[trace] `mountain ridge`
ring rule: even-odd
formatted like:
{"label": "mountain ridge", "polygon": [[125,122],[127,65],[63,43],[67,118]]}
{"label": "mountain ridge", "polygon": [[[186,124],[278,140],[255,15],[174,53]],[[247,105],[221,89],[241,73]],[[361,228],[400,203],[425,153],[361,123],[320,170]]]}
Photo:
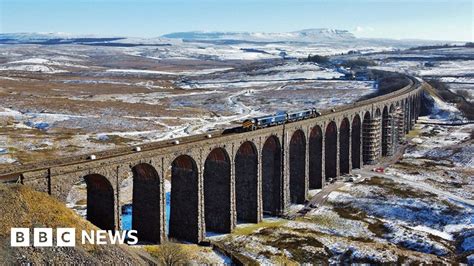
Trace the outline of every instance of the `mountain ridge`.
{"label": "mountain ridge", "polygon": [[353,34],[346,30],[319,28],[315,28],[313,29],[307,29],[289,32],[243,32],[221,31],[194,31],[176,32],[162,35],[161,37],[174,39],[193,40],[225,40],[268,41],[270,40],[275,42],[282,41],[289,42],[287,41],[306,42],[314,42],[324,40],[344,40],[357,39]]}
{"label": "mountain ridge", "polygon": [[174,32],[155,37],[135,37],[106,34],[102,35],[96,34],[78,34],[46,32],[0,33],[0,44],[35,44],[46,45],[73,44],[99,46],[134,47],[135,46],[164,46],[179,45],[184,42],[208,43],[218,45],[251,44],[277,44],[281,43],[307,45],[305,44],[350,45],[357,43],[367,45],[392,45],[401,48],[419,45],[428,45],[450,43],[449,41],[409,40],[400,40],[384,38],[359,38],[347,30],[324,28],[311,28],[289,32],[254,32],[220,31],[192,31]]}

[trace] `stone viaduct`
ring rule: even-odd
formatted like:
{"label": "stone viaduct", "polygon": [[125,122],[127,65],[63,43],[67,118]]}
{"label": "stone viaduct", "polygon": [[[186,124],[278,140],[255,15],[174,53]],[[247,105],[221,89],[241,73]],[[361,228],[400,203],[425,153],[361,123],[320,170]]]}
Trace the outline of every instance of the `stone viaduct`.
{"label": "stone viaduct", "polygon": [[[421,84],[413,78],[410,85],[392,93],[338,108],[324,111],[319,117],[243,133],[225,133],[221,131],[174,140],[148,144],[137,147],[124,148],[96,153],[95,158],[85,155],[27,165],[17,166],[0,173],[0,180],[7,178],[13,179],[65,201],[73,185],[85,179],[87,187],[87,219],[102,229],[121,230],[120,184],[133,174],[132,228],[137,230],[140,241],[159,243],[170,237],[196,243],[203,241],[207,231],[229,233],[235,228],[237,221],[256,223],[261,222],[263,214],[278,215],[283,213],[291,203],[304,203],[308,198],[308,190],[322,188],[330,179],[347,173],[366,164],[373,164],[382,156],[390,156],[404,140],[404,136],[414,125],[419,114],[422,92]],[[166,226],[164,178],[170,180],[171,184],[169,231]]]}

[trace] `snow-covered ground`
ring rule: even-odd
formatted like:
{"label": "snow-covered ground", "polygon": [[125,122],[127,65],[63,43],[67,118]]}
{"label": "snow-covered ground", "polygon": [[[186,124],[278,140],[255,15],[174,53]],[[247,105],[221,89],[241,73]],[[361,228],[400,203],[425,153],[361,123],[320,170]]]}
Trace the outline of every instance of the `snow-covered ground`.
{"label": "snow-covered ground", "polygon": [[432,113],[428,116],[420,117],[419,121],[423,123],[415,125],[415,130],[418,135],[412,139],[412,145],[408,147],[400,163],[388,169],[388,171],[392,176],[439,189],[436,193],[442,193],[446,191],[467,200],[474,200],[474,179],[471,177],[474,172],[474,160],[472,155],[474,150],[474,145],[472,137],[474,130],[474,125],[470,124],[458,126],[446,126],[429,123],[450,123],[454,121],[461,121],[465,120],[461,113],[454,105],[446,103],[436,97],[432,97],[433,101]]}
{"label": "snow-covered ground", "polygon": [[108,72],[129,73],[134,73],[155,74],[163,75],[184,76],[194,76],[199,75],[210,74],[218,72],[220,72],[232,69],[233,68],[212,68],[210,69],[199,70],[193,71],[182,71],[178,72],[162,71],[145,70],[129,69],[109,69],[105,70]]}
{"label": "snow-covered ground", "polygon": [[228,88],[248,88],[266,86],[290,81],[297,82],[312,80],[329,79],[336,79],[342,77],[343,75],[333,69],[327,69],[312,63],[302,63],[295,61],[293,61],[282,65],[269,67],[248,72],[230,72],[225,75],[221,75],[217,78],[212,76],[211,79],[198,79],[200,80],[184,79],[181,83],[177,84],[182,88],[189,89],[211,89],[227,87]]}
{"label": "snow-covered ground", "polygon": [[0,66],[0,71],[19,71],[36,72],[53,74],[54,73],[62,73],[66,72],[66,71],[54,68],[49,66],[33,64],[20,64],[18,65],[17,65]]}
{"label": "snow-covered ground", "polygon": [[82,60],[78,59],[63,57],[56,57],[49,58],[33,57],[28,57],[24,59],[10,61],[0,66],[0,71],[16,71],[37,72],[49,74],[62,73],[67,72],[66,68],[72,68],[87,69],[88,67],[83,65],[77,64],[82,62]]}
{"label": "snow-covered ground", "polygon": [[308,212],[304,217],[291,221],[281,219],[277,225],[270,220],[259,226],[248,225],[237,229],[236,233],[227,237],[219,236],[214,239],[230,250],[262,263],[278,262],[281,256],[298,263],[318,261],[337,263],[344,261],[354,263],[401,263],[434,263],[447,262],[459,255],[457,260],[464,261],[467,254],[474,252],[472,245],[472,235],[474,231],[474,205],[467,205],[441,195],[433,194],[406,184],[388,179],[373,177],[372,179],[355,184],[348,184],[329,195],[326,204]]}
{"label": "snow-covered ground", "polygon": [[330,201],[335,205],[348,204],[353,207],[362,210],[370,217],[381,219],[387,231],[383,236],[388,241],[417,251],[439,255],[447,255],[451,249],[442,242],[438,243],[432,236],[439,237],[454,244],[457,236],[466,231],[474,229],[474,206],[465,204],[446,198],[442,195],[438,195],[412,188],[406,188],[404,183],[395,183],[391,180],[376,179],[377,184],[374,188],[373,183],[358,185],[350,188],[336,196],[331,197]]}
{"label": "snow-covered ground", "polygon": [[425,79],[437,79],[447,84],[450,90],[454,91],[455,93],[462,92],[468,101],[474,102],[474,55],[474,48],[470,47],[452,47],[448,48],[443,48],[423,50],[407,50],[399,52],[383,53],[375,54],[365,57],[374,60],[378,65],[370,68],[405,73],[415,76],[423,77]]}
{"label": "snow-covered ground", "polygon": [[421,76],[461,76],[474,73],[474,60],[461,60],[459,61],[441,61],[435,64],[435,66],[426,68],[419,71],[418,74]]}

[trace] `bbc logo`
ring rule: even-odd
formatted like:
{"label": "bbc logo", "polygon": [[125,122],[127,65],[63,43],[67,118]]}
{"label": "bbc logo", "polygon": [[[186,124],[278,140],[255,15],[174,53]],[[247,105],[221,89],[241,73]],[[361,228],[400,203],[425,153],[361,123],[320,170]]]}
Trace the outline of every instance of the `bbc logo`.
{"label": "bbc logo", "polygon": [[[53,247],[53,228],[33,228],[33,247]],[[30,228],[11,228],[11,247],[27,247],[31,246],[30,232]],[[74,247],[76,243],[75,234],[75,228],[56,228],[56,246],[63,247]]]}

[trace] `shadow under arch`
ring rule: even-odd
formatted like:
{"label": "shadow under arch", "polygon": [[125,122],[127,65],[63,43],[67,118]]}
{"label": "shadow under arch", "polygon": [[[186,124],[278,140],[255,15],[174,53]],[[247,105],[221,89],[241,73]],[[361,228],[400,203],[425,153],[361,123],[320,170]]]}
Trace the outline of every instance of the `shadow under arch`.
{"label": "shadow under arch", "polygon": [[370,112],[367,111],[364,115],[363,124],[363,137],[362,135],[363,143],[363,163],[364,165],[369,164],[370,160],[370,155],[369,157],[370,151],[370,144],[371,146],[370,139],[370,125],[371,119]]}
{"label": "shadow under arch", "polygon": [[361,148],[361,122],[359,114],[355,115],[352,122],[351,141],[351,150],[352,168],[354,169],[358,169],[360,168]]}
{"label": "shadow under arch", "polygon": [[309,139],[309,188],[314,189],[318,189],[322,188],[323,183],[322,176],[322,158],[323,140],[322,131],[320,126],[316,125],[311,131]]}
{"label": "shadow under arch", "polygon": [[340,130],[339,137],[339,157],[340,173],[341,175],[350,173],[350,123],[348,118],[344,118],[341,122],[339,132]]}
{"label": "shadow under arch", "polygon": [[199,226],[199,206],[198,169],[195,160],[191,157],[187,155],[180,155],[171,163],[171,191],[170,204],[169,237],[187,241],[194,243],[198,243],[201,240]]}
{"label": "shadow under arch", "polygon": [[298,204],[304,203],[306,199],[305,182],[305,176],[306,154],[306,141],[304,132],[302,130],[298,130],[294,132],[290,141],[290,154],[289,158],[290,182],[290,202]]}
{"label": "shadow under arch", "polygon": [[388,106],[383,107],[382,116],[382,156],[386,156],[391,155],[392,141],[392,130],[393,124],[392,126],[392,121],[389,116]]}
{"label": "shadow under arch", "polygon": [[260,220],[258,213],[258,154],[255,145],[249,141],[245,141],[239,148],[236,154],[235,161],[235,184],[236,198],[237,220],[245,222],[258,223]]}
{"label": "shadow under arch", "polygon": [[90,174],[83,177],[86,183],[87,189],[87,220],[89,221],[101,229],[106,230],[115,230],[114,207],[114,190],[111,184],[107,178],[101,175],[97,174]]}
{"label": "shadow under arch", "polygon": [[279,139],[275,136],[270,136],[264,143],[262,151],[262,189],[263,209],[264,213],[275,215],[279,214],[281,212],[282,184],[282,162],[281,158],[282,152]]}
{"label": "shadow under arch", "polygon": [[228,233],[232,231],[231,210],[231,165],[229,157],[224,148],[215,148],[210,153],[205,160],[204,169],[204,210],[206,227],[206,231],[209,231],[221,233]]}
{"label": "shadow under arch", "polygon": [[159,175],[155,168],[151,165],[146,163],[140,163],[132,168],[133,178],[132,218],[132,229],[137,231],[137,236],[139,241],[143,241],[155,243],[159,243],[161,240],[161,230],[162,224],[161,213],[163,212],[162,207],[162,202],[163,192],[161,186],[161,180]]}
{"label": "shadow under arch", "polygon": [[325,138],[325,169],[326,179],[337,177],[337,127],[335,121],[331,121],[326,127]]}

